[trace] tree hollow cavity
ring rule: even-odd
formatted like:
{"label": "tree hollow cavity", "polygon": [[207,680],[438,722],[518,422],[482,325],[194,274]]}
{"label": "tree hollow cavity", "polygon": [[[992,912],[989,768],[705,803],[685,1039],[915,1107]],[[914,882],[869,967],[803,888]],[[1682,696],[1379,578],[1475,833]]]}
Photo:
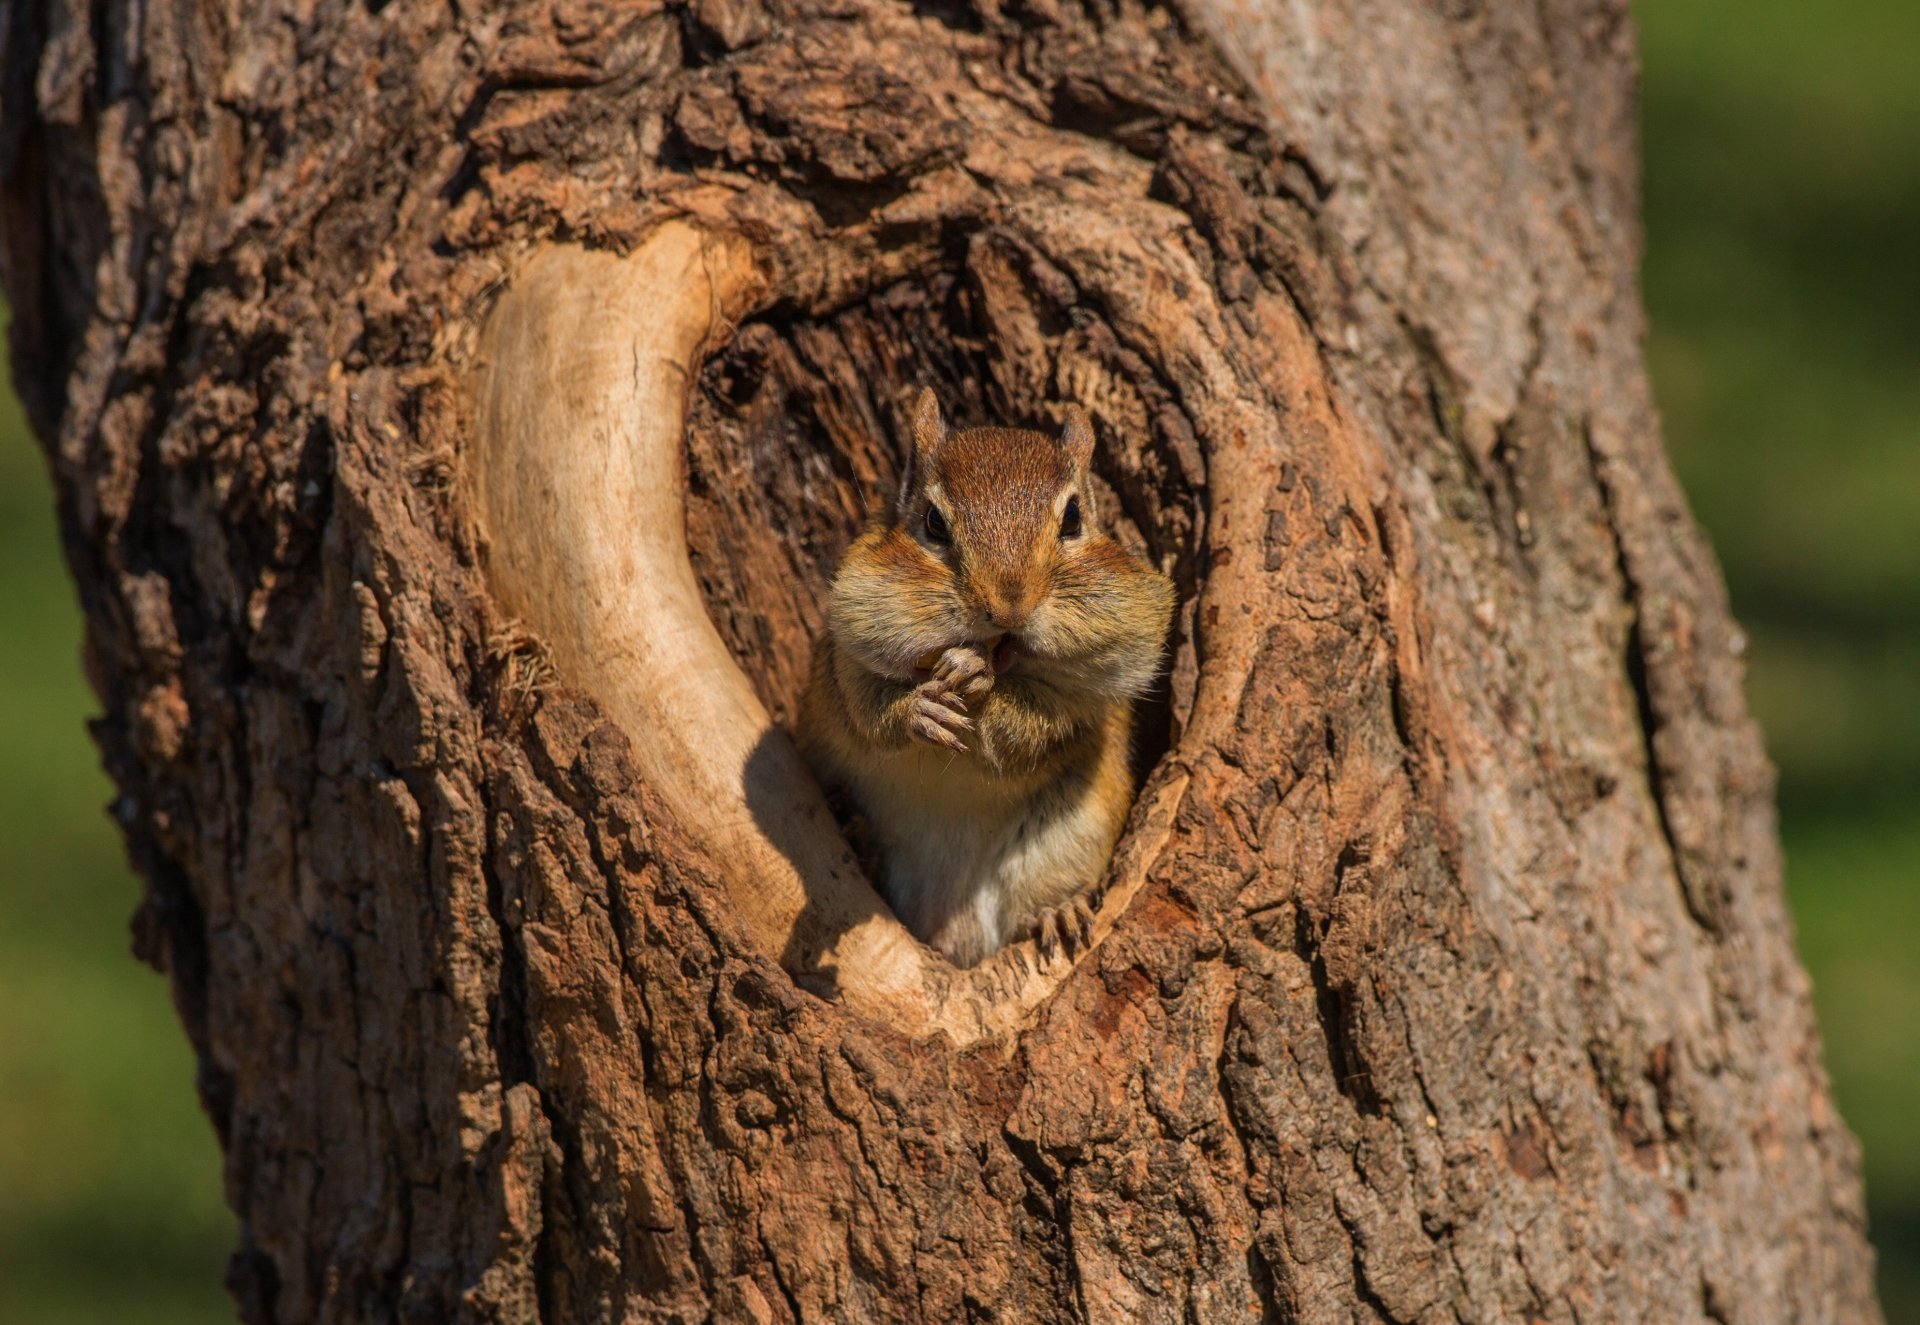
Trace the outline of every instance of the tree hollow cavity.
{"label": "tree hollow cavity", "polygon": [[[959,1044],[1016,1031],[1072,967],[1016,943],[976,969],[957,970],[913,940],[867,881],[789,735],[836,557],[897,483],[905,398],[919,384],[933,385],[957,422],[1050,425],[1067,399],[1091,409],[1105,443],[1096,465],[1105,517],[1118,536],[1175,576],[1185,602],[1192,598],[1199,486],[1156,458],[1180,453],[1154,440],[1150,400],[1101,354],[1097,325],[1043,301],[1022,303],[1042,333],[1025,354],[986,353],[988,320],[1031,286],[978,242],[959,264],[824,317],[797,318],[757,309],[767,290],[750,247],[736,238],[669,221],[624,256],[556,244],[520,261],[486,320],[469,382],[475,430],[469,466],[488,582],[501,610],[544,642],[561,682],[593,695],[631,739],[639,771],[716,861],[752,940],[805,986],[912,1034],[944,1033]],[[1152,843],[1164,840],[1184,777],[1152,777],[1117,852],[1096,945],[1138,889]],[[1170,748],[1195,675],[1188,629],[1177,621],[1169,679],[1143,706],[1136,755],[1143,772]]]}
{"label": "tree hollow cavity", "polygon": [[[1103,523],[1131,550],[1174,577],[1182,605],[1193,602],[1199,574],[1194,535],[1204,519],[1204,494],[1187,472],[1167,460],[1181,449],[1168,432],[1185,424],[1096,348],[1113,337],[1063,292],[1057,305],[1024,281],[1016,290],[1028,319],[1045,334],[1014,343],[1017,358],[998,352],[989,301],[1015,292],[983,293],[977,256],[996,236],[964,250],[954,264],[899,283],[871,299],[821,318],[762,314],[746,321],[704,365],[689,407],[687,529],[692,561],[716,627],[767,707],[784,726],[796,720],[815,640],[824,632],[827,591],[841,554],[861,529],[893,503],[910,443],[910,410],[919,387],[932,386],[952,427],[991,425],[1057,430],[1069,401],[1087,405],[1096,423],[1095,496]],[[1138,707],[1134,755],[1139,784],[1169,750],[1177,718],[1190,706],[1192,665],[1189,631],[1177,620],[1160,684]]]}

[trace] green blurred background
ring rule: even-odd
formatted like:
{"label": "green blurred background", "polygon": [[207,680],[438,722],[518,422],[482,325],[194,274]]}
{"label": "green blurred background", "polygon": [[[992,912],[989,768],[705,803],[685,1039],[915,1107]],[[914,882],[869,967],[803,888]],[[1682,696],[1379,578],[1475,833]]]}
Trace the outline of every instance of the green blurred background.
{"label": "green blurred background", "polygon": [[[1920,1322],[1920,834],[1920,5],[1911,0],[1661,0],[1635,5],[1643,37],[1648,301],[1653,371],[1675,464],[1723,560],[1738,614],[1751,634],[1751,695],[1778,765],[1789,884],[1841,1109],[1865,1146],[1869,1202],[1889,1322]],[[5,1322],[218,1321],[233,1317],[220,1283],[233,1228],[220,1196],[219,1155],[192,1093],[193,1066],[160,978],[129,957],[127,921],[138,896],[102,807],[110,795],[82,727],[94,704],[79,678],[77,611],[56,552],[48,483],[10,394],[0,392],[0,694],[0,966],[0,1319]]]}

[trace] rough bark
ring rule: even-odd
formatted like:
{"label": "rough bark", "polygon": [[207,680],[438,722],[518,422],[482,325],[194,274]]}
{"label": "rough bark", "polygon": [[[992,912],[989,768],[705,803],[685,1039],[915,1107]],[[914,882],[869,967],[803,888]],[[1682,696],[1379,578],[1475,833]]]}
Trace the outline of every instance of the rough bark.
{"label": "rough bark", "polygon": [[[1444,5],[808,0],[504,4],[18,0],[1,15],[0,213],[16,367],[55,470],[119,820],[148,887],[136,943],[171,976],[243,1229],[229,1278],[248,1320],[1875,1321],[1855,1147],[1833,1111],[1781,894],[1770,772],[1740,693],[1740,633],[1662,455],[1640,356],[1631,34],[1619,4]],[[798,983],[764,942],[723,852],[683,826],[596,688],[502,602],[471,488],[482,328],[505,290],[556,244],[629,253],[671,222],[744,247],[753,280],[689,388],[687,539],[715,626],[772,714],[790,716],[832,560],[896,470],[908,391],[932,382],[960,421],[1040,422],[1074,399],[1093,412],[1121,531],[1177,578],[1183,601],[1168,689],[1145,717],[1142,802],[1116,868],[1139,886],[1098,947],[1029,1008],[963,1035],[920,1034]]]}

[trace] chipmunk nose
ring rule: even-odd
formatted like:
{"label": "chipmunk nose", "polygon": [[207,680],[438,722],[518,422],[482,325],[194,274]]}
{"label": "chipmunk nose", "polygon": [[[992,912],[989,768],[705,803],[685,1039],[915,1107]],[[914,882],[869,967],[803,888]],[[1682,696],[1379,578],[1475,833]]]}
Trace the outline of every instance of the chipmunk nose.
{"label": "chipmunk nose", "polygon": [[1019,630],[1029,621],[1040,596],[1018,581],[999,584],[983,597],[988,621],[992,628],[1009,633]]}

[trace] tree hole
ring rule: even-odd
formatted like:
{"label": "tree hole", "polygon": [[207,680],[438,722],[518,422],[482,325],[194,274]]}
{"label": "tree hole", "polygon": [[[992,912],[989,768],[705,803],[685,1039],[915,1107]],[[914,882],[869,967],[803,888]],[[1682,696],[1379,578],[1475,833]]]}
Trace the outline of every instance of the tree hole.
{"label": "tree hole", "polygon": [[689,411],[687,533],[692,562],[718,631],[775,720],[792,731],[801,705],[814,643],[824,631],[827,591],[841,555],[869,520],[881,517],[895,495],[910,442],[910,405],[922,384],[934,388],[950,424],[1055,428],[1069,399],[1089,406],[1097,431],[1096,496],[1104,524],[1123,544],[1174,578],[1180,603],[1161,676],[1136,712],[1135,771],[1140,786],[1175,742],[1191,699],[1194,659],[1188,624],[1200,570],[1192,551],[1204,512],[1200,487],[1168,457],[1194,451],[1192,439],[1165,436],[1185,426],[1151,382],[1134,382],[1121,355],[1100,353],[1113,339],[1080,309],[1058,309],[1050,318],[1061,334],[1008,341],[989,324],[979,280],[945,273],[925,283],[903,283],[865,302],[822,319],[764,316],[742,324],[728,347],[705,362]]}

